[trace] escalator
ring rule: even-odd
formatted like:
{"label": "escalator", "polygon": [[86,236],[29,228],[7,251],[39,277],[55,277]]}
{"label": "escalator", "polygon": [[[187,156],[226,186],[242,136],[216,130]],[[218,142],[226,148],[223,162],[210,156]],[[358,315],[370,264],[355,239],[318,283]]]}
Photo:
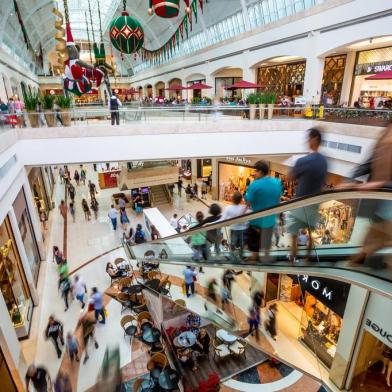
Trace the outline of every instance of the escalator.
{"label": "escalator", "polygon": [[[334,190],[308,197],[298,198],[282,203],[278,206],[199,228],[193,229],[186,232],[139,245],[126,244],[126,250],[132,259],[142,260],[146,258],[159,260],[159,262],[171,265],[191,265],[224,268],[232,268],[244,270],[294,274],[298,273],[331,278],[364,287],[392,297],[392,251],[391,242],[392,234],[392,192],[386,188],[366,192],[355,190]],[[255,219],[269,217],[275,215],[277,224],[281,223],[274,231],[270,253],[259,251],[259,261],[250,261],[249,240],[245,231],[241,234],[241,241],[236,245],[245,245],[242,255],[240,247],[230,247],[233,225],[244,224]],[[287,256],[290,252],[290,230],[295,222],[300,230],[297,232],[301,241],[295,262],[290,261]],[[216,247],[207,240],[207,255],[197,252],[192,244],[194,236],[203,236],[210,239],[213,232],[220,234],[211,237],[218,238]],[[373,248],[372,254],[364,257],[362,264],[350,264],[351,258],[363,251],[363,243],[369,231],[371,235],[366,238],[367,246]],[[313,236],[313,245],[310,257],[306,258],[306,245],[301,245],[309,241],[309,235]],[[318,214],[316,226],[311,229],[308,224],[314,211]]]}

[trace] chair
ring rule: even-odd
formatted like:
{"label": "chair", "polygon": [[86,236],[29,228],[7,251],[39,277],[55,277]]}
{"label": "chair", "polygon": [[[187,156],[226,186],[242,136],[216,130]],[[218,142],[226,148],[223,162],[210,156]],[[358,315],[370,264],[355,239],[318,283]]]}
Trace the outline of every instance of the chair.
{"label": "chair", "polygon": [[161,284],[159,288],[159,291],[160,293],[169,297],[172,298],[170,291],[172,283],[169,279],[169,277],[167,277]]}
{"label": "chair", "polygon": [[126,309],[132,310],[132,305],[133,305],[129,295],[125,293],[119,293],[116,295],[116,299],[120,302],[122,306],[121,313]]}
{"label": "chair", "polygon": [[123,317],[122,318],[120,322],[120,323],[124,331],[124,337],[127,336],[131,336],[131,337],[135,335],[137,331],[137,325],[132,324],[137,322],[137,321],[134,316],[130,315],[127,315]]}
{"label": "chair", "polygon": [[155,270],[153,271],[149,271],[147,274],[148,281],[149,280],[157,279],[159,274],[157,270],[156,272]]}
{"label": "chair", "polygon": [[143,302],[141,304],[132,306],[132,311],[136,314],[140,314],[140,313],[148,310],[148,308],[143,298]]}
{"label": "chair", "polygon": [[228,348],[225,344],[220,344],[219,346],[215,339],[213,341],[214,356],[214,360],[217,356],[219,359],[220,360],[230,355],[230,352]]}
{"label": "chair", "polygon": [[185,300],[181,299],[178,299],[174,301],[175,304],[173,310],[176,313],[181,312],[181,311],[186,309],[186,304]]}
{"label": "chair", "polygon": [[146,311],[143,311],[139,313],[137,317],[137,321],[140,327],[143,320],[147,320],[152,322],[150,323],[153,324],[153,320],[151,315],[150,313]]}
{"label": "chair", "polygon": [[137,379],[134,383],[132,388],[132,392],[139,392],[141,384],[142,384],[144,380],[143,378],[141,378]]}
{"label": "chair", "polygon": [[168,361],[166,356],[164,354],[160,353],[155,353],[148,362],[147,365],[147,369],[150,371],[155,368],[161,368],[162,370],[168,365]]}
{"label": "chair", "polygon": [[124,263],[126,260],[124,258],[118,257],[120,258],[116,258],[113,263],[117,266],[120,264]]}
{"label": "chair", "polygon": [[246,358],[246,350],[247,342],[242,340],[238,340],[229,346],[229,348],[230,352],[236,356],[238,356],[238,357],[242,355]]}
{"label": "chair", "polygon": [[121,291],[123,287],[128,287],[132,286],[132,277],[122,277],[118,282],[118,287],[120,291]]}

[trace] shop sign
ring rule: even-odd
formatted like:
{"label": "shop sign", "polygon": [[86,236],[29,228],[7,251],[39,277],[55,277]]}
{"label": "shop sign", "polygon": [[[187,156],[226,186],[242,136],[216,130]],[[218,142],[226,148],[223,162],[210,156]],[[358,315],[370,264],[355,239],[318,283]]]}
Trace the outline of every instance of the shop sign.
{"label": "shop sign", "polygon": [[371,320],[367,318],[365,322],[365,324],[368,328],[372,330],[383,339],[385,339],[390,343],[392,344],[392,329],[391,331],[387,331],[386,329],[381,327],[377,324]]}
{"label": "shop sign", "polygon": [[302,291],[306,291],[315,297],[329,308],[340,316],[343,317],[349,291],[350,285],[346,283],[324,278],[314,277],[307,275],[300,275],[299,280]]}
{"label": "shop sign", "polygon": [[252,163],[252,161],[243,157],[226,157],[225,159],[228,161],[235,163],[239,165],[251,165]]}
{"label": "shop sign", "polygon": [[375,74],[387,71],[392,71],[392,63],[391,61],[387,61],[385,62],[373,63],[357,64],[355,70],[355,75],[360,75]]}

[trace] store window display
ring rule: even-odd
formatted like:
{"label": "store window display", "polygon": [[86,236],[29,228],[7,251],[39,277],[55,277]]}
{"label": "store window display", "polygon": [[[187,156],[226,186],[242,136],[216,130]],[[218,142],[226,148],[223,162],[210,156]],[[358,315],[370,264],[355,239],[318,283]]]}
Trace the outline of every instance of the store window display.
{"label": "store window display", "polygon": [[253,175],[254,168],[249,166],[240,166],[232,164],[228,164],[219,162],[219,182],[220,186],[219,193],[219,199],[230,202],[232,198],[234,192],[238,191],[243,194],[245,193],[248,186],[253,180],[252,173]]}
{"label": "store window display", "polygon": [[1,291],[7,307],[12,323],[17,330],[20,329],[22,334],[27,334],[27,325],[30,319],[29,314],[31,307],[30,297],[22,266],[21,265],[20,257],[16,247],[9,220],[7,218],[0,227],[0,279]]}

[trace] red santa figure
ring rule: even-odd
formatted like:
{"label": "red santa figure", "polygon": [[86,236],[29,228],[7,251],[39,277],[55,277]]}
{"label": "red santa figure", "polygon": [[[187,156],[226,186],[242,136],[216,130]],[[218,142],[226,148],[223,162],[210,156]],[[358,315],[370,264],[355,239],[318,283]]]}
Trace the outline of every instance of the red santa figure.
{"label": "red santa figure", "polygon": [[79,51],[77,46],[74,41],[69,22],[66,25],[66,42],[68,58],[65,62],[64,77],[64,86],[65,90],[69,91],[79,96],[91,90],[92,85],[91,81],[94,80],[98,88],[101,84],[102,80],[105,76],[105,72],[101,68],[95,67],[83,62],[79,58]]}

